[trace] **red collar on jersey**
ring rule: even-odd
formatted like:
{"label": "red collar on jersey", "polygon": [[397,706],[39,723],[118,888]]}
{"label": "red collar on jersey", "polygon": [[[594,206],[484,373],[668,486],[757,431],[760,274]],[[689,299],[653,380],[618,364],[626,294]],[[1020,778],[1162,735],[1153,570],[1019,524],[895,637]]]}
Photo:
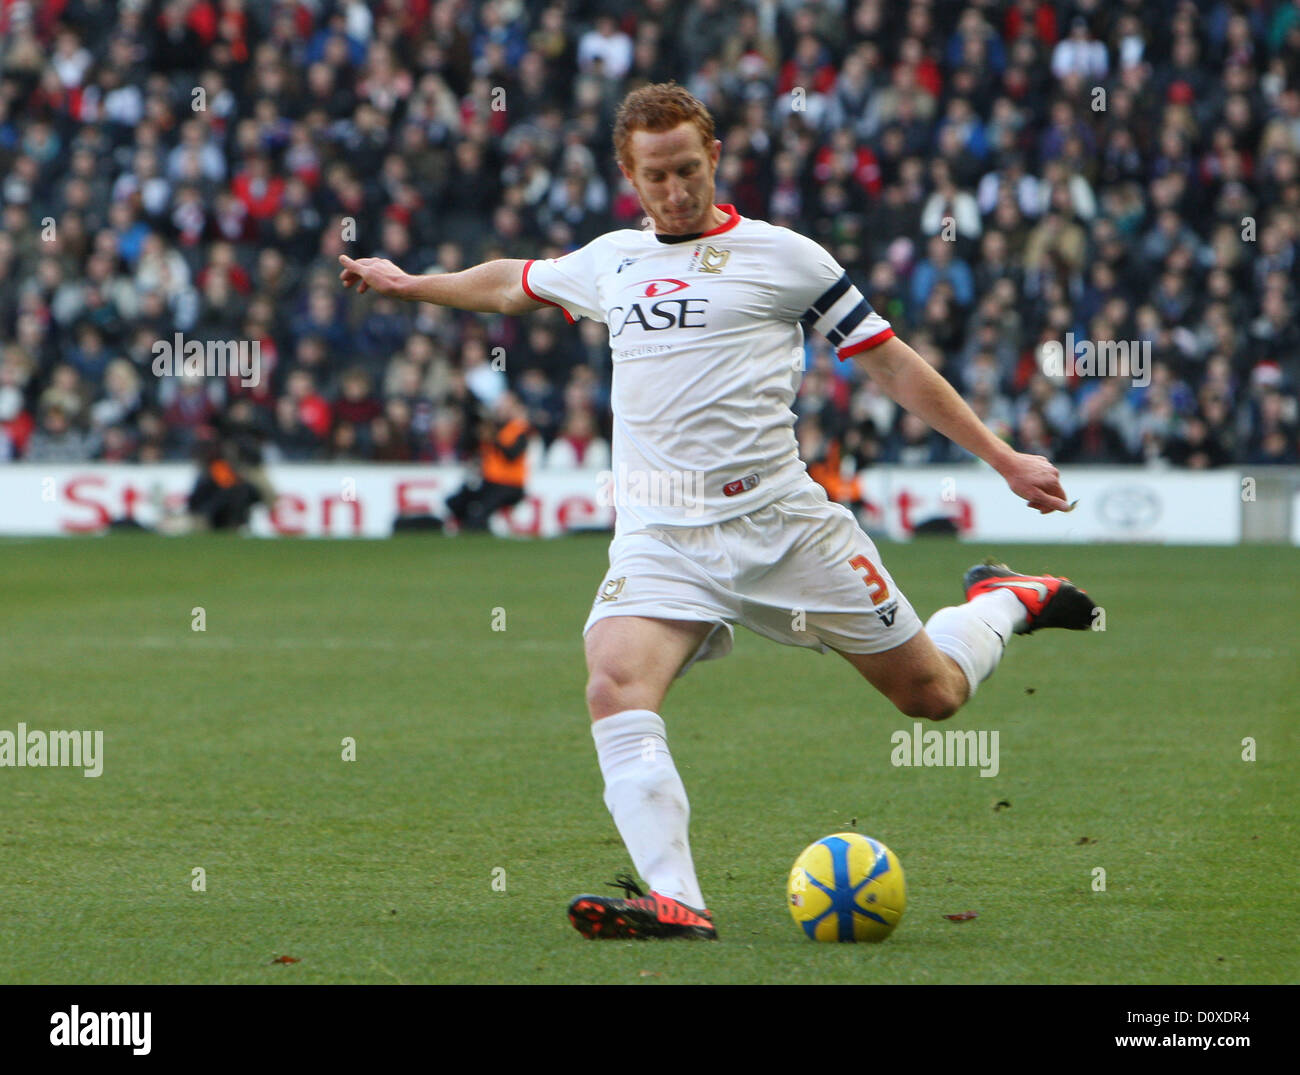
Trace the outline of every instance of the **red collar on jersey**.
{"label": "red collar on jersey", "polygon": [[705,232],[680,235],[667,235],[656,233],[655,237],[662,243],[677,243],[695,240],[699,238],[713,236],[729,230],[735,226],[741,218],[738,212],[732,204],[727,203],[714,206],[728,214],[728,220]]}

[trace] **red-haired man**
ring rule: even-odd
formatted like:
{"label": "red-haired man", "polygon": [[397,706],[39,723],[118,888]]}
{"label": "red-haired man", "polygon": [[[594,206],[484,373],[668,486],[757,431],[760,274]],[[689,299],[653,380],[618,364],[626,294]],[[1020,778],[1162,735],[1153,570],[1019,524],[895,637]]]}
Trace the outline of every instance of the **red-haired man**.
{"label": "red-haired man", "polygon": [[708,110],[685,89],[671,83],[647,85],[626,96],[615,121],[614,145],[620,169],[639,195],[652,229],[611,231],[561,258],[543,261],[497,260],[454,274],[412,278],[386,260],[340,258],[344,285],[467,310],[520,314],[549,305],[608,325],[612,355],[613,465],[617,519],[609,566],[586,625],[587,699],[608,808],[649,894],[625,877],[623,898],[582,894],[570,902],[569,919],[588,938],[718,936],[698,884],[688,841],[689,806],[659,715],[668,687],[696,661],[727,654],[736,622],[784,644],[838,652],[907,716],[941,720],[953,715],[997,665],[1009,636],[1045,627],[1088,628],[1094,605],[1082,591],[1054,576],[1024,576],[996,563],[976,566],[964,576],[966,603],[937,611],[924,626],[849,510],[829,501],[798,456],[791,406],[800,376],[804,330],[816,329],[834,346],[841,361],[852,357],[899,404],[998,470],[1013,491],[1042,513],[1069,509],[1057,470],[1046,458],[1017,453],[991,433],[949,385],[874,311],[832,256],[806,237],[713,203],[720,148]]}

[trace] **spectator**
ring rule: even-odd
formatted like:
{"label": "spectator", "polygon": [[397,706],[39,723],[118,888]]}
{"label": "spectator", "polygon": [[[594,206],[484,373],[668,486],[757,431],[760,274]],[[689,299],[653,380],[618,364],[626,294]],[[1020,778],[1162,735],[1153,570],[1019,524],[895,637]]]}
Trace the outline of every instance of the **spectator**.
{"label": "spectator", "polygon": [[1106,414],[1109,402],[1104,394],[1097,392],[1087,398],[1080,410],[1080,424],[1062,443],[1056,458],[1063,463],[1106,464],[1118,464],[1133,461],[1122,435],[1107,419]]}
{"label": "spectator", "polygon": [[939,235],[947,242],[953,242],[960,238],[974,241],[980,238],[982,227],[978,205],[974,196],[967,191],[959,190],[952,176],[952,170],[948,162],[941,158],[935,161],[931,169],[934,191],[922,210],[921,229],[928,236]]}
{"label": "spectator", "polygon": [[46,407],[41,416],[39,426],[31,435],[26,448],[25,458],[30,462],[49,463],[82,463],[89,460],[93,453],[93,443],[89,437],[72,426],[67,411],[56,403]]}
{"label": "spectator", "polygon": [[912,284],[912,299],[914,308],[924,308],[937,284],[946,283],[951,287],[954,300],[962,306],[969,306],[975,298],[973,275],[968,264],[953,254],[953,244],[947,241],[939,234],[929,240],[927,247],[928,256],[916,267]]}
{"label": "spectator", "polygon": [[578,68],[586,73],[596,69],[605,78],[615,81],[622,80],[627,74],[633,61],[633,42],[626,34],[621,32],[612,16],[603,15],[597,18],[595,28],[583,35],[579,41],[577,54]]}
{"label": "spectator", "polygon": [[131,424],[143,407],[143,399],[139,374],[129,360],[118,358],[109,363],[104,376],[104,394],[90,407],[90,422],[92,428],[98,430]]}
{"label": "spectator", "polygon": [[948,458],[947,442],[911,413],[902,413],[897,429],[886,445],[884,460],[906,466],[946,462]]}
{"label": "spectator", "polygon": [[1184,419],[1178,432],[1165,448],[1164,457],[1174,465],[1191,469],[1206,469],[1224,465],[1229,460],[1227,450],[1217,437],[1204,417],[1199,414],[1193,414]]}
{"label": "spectator", "polygon": [[546,451],[545,464],[547,468],[580,468],[606,470],[610,465],[610,446],[599,434],[596,423],[590,412],[583,408],[569,413],[562,430]]}
{"label": "spectator", "polygon": [[1078,80],[1084,84],[1097,84],[1106,78],[1109,71],[1109,58],[1105,44],[1093,38],[1086,17],[1076,16],[1071,22],[1068,36],[1057,43],[1052,53],[1051,68],[1053,74],[1059,81]]}
{"label": "spectator", "polygon": [[382,405],[373,394],[370,376],[364,368],[352,367],[340,379],[341,393],[333,408],[332,422],[337,425],[346,424],[350,426],[364,428],[383,413]]}

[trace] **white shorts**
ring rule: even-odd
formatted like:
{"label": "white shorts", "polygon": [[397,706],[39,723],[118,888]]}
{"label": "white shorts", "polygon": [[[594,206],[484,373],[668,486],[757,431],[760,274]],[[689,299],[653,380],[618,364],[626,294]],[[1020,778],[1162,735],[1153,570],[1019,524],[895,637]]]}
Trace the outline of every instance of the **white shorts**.
{"label": "white shorts", "polygon": [[607,616],[633,615],[651,618],[710,622],[717,624],[680,672],[698,660],[722,657],[731,651],[737,622],[762,636],[787,645],[863,654],[890,650],[910,640],[923,625],[882,564],[877,549],[846,507],[830,501],[822,487],[811,482],[755,512],[719,523],[686,527],[651,527],[616,536],[610,547],[610,568],[601,585],[583,633]]}

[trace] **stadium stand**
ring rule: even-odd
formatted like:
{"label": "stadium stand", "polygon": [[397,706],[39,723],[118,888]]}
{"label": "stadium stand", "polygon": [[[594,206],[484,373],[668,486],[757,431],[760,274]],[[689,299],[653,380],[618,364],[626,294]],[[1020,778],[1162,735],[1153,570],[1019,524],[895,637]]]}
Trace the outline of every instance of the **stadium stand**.
{"label": "stadium stand", "polygon": [[[540,435],[531,464],[608,458],[610,364],[603,325],[566,326],[558,309],[520,319],[466,314],[348,293],[336,281],[339,252],[390,257],[409,271],[453,271],[493,257],[555,257],[612,228],[642,226],[637,199],[614,166],[610,136],[614,109],[628,89],[676,78],[711,107],[723,144],[716,201],[815,237],[847,267],[877,310],[957,387],[988,424],[1018,447],[1068,462],[1158,462],[1183,468],[1296,463],[1300,336],[1294,314],[1300,266],[1300,2],[827,0],[520,3],[516,0],[218,0],[0,0],[0,461],[167,461],[200,459],[223,430],[258,437],[266,460],[468,461],[482,420],[511,391]],[[958,449],[897,409],[819,338],[809,341],[797,411],[806,459],[847,473],[875,462],[957,462]],[[257,342],[262,379],[155,377],[154,346],[180,332],[193,339]],[[1068,339],[1123,342],[1151,361],[1145,376],[1057,376],[1043,374],[1044,347]]]}

